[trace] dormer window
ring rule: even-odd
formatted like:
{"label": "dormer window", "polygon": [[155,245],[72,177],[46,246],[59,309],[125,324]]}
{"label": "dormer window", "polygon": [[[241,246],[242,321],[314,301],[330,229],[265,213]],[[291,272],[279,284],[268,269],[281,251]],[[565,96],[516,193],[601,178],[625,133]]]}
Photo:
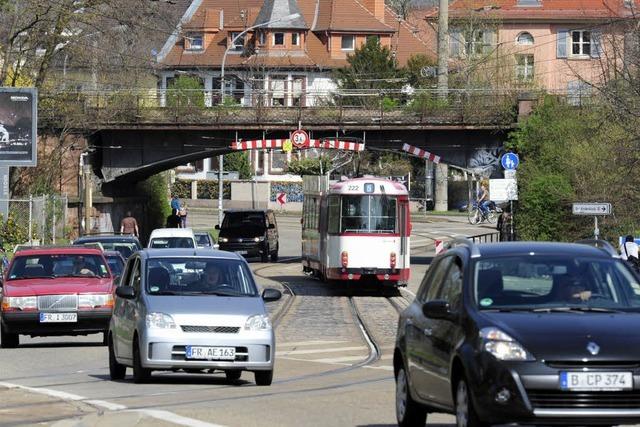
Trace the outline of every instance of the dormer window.
{"label": "dormer window", "polygon": [[292,46],[299,46],[300,44],[300,37],[299,33],[294,33],[296,32],[292,33]]}
{"label": "dormer window", "polygon": [[274,33],[273,36],[273,45],[276,46],[284,46],[284,33]]}
{"label": "dormer window", "polygon": [[201,33],[191,33],[187,35],[186,40],[186,49],[189,50],[202,50],[203,48],[203,34]]}
{"label": "dormer window", "polygon": [[233,40],[241,33],[239,32],[231,32],[229,36],[229,43],[233,43],[233,45],[232,50],[240,52],[243,51],[244,47],[245,37],[244,35],[238,38],[235,42]]}

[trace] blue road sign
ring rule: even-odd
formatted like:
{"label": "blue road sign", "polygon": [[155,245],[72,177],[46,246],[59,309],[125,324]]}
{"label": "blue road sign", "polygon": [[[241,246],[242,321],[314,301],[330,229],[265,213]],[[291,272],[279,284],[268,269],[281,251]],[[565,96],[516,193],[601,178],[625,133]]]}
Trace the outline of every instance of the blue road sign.
{"label": "blue road sign", "polygon": [[519,164],[519,158],[517,154],[513,153],[506,153],[502,156],[501,161],[501,163],[504,169],[509,170],[516,170]]}

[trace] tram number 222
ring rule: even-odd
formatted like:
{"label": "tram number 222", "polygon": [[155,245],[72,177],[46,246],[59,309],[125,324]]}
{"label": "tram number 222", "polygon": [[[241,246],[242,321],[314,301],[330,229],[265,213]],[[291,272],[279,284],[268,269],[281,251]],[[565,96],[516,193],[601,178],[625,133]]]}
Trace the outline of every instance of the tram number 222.
{"label": "tram number 222", "polygon": [[349,185],[348,187],[348,191],[358,191],[359,189],[359,185]]}

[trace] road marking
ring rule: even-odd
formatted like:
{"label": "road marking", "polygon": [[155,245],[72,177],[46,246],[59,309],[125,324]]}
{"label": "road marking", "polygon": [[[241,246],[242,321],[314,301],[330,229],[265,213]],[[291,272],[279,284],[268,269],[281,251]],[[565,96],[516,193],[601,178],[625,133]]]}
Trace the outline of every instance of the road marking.
{"label": "road marking", "polygon": [[324,353],[338,352],[343,351],[366,350],[367,348],[363,346],[358,346],[356,347],[342,347],[326,348],[303,350],[296,350],[276,352],[276,356],[301,355],[307,354]]}
{"label": "road marking", "polygon": [[224,427],[224,426],[182,416],[168,411],[143,409],[129,409],[124,405],[101,400],[97,400],[89,399],[83,396],[52,389],[37,387],[31,387],[13,383],[4,382],[0,382],[0,387],[4,387],[10,389],[20,389],[39,394],[45,395],[63,400],[74,401],[79,401],[92,406],[113,411],[131,412],[135,412],[152,417],[156,419],[168,421],[178,425],[193,427]]}
{"label": "road marking", "polygon": [[340,363],[357,361],[361,361],[366,356],[347,356],[343,357],[331,358],[320,359],[316,359],[312,360],[313,362],[324,363],[330,363],[328,364],[336,363]]}
{"label": "road marking", "polygon": [[364,368],[371,369],[376,369],[380,370],[393,371],[393,366],[372,366],[366,365],[368,366],[364,366]]}
{"label": "road marking", "polygon": [[338,341],[331,341],[315,340],[311,340],[309,341],[289,342],[285,342],[283,343],[279,342],[277,343],[278,347],[284,347],[282,346],[288,347],[309,346],[313,345],[332,344],[337,344],[347,342],[349,342],[344,340]]}

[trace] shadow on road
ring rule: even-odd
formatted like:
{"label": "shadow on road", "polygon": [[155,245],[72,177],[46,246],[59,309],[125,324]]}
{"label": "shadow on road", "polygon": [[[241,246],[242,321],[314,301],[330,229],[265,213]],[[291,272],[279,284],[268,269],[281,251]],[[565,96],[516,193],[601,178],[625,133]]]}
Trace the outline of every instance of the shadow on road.
{"label": "shadow on road", "polygon": [[[181,371],[175,372],[158,372],[153,374],[147,383],[151,384],[192,385],[209,385],[240,386],[249,384],[253,384],[253,374],[246,372],[243,373],[243,378],[235,381],[228,381],[220,370],[213,373],[204,370],[200,373],[189,373]],[[128,383],[133,383],[133,376],[128,376],[123,380],[116,380],[111,382],[127,384]],[[90,375],[91,377],[105,381],[111,381],[109,375]],[[247,379],[244,378],[246,375]]]}
{"label": "shadow on road", "polygon": [[98,342],[50,342],[38,343],[20,344],[18,348],[52,348],[85,347],[105,347],[101,340]]}

